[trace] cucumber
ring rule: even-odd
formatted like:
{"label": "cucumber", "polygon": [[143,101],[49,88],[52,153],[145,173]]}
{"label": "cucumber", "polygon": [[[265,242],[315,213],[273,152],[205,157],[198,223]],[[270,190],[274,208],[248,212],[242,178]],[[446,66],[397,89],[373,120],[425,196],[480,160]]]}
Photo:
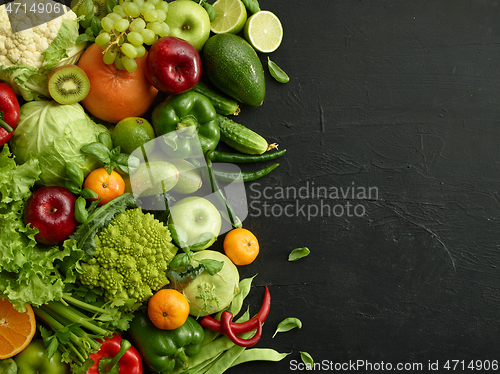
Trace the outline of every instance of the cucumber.
{"label": "cucumber", "polygon": [[236,100],[253,107],[261,105],[265,96],[265,77],[263,67],[258,55],[251,45],[243,38],[234,34],[222,33],[210,37],[203,47],[203,68],[205,72],[212,84],[224,93],[230,96]]}
{"label": "cucumber", "polygon": [[207,97],[211,102],[217,112],[223,115],[237,115],[240,111],[238,103],[234,100],[226,95],[217,92],[206,84],[200,81],[192,90]]}
{"label": "cucumber", "polygon": [[218,114],[217,117],[217,122],[220,128],[221,140],[226,144],[242,153],[249,154],[262,154],[268,150],[278,146],[274,143],[269,145],[267,141],[260,135],[241,124],[237,123],[222,115]]}

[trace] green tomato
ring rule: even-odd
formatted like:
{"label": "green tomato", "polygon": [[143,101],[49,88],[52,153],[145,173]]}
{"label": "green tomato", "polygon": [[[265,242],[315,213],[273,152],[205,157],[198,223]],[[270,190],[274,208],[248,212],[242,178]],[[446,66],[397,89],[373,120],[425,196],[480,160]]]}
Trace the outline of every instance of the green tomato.
{"label": "green tomato", "polygon": [[61,355],[59,351],[56,352],[49,361],[46,348],[42,340],[33,340],[23,351],[14,357],[18,370],[17,374],[65,374],[69,373],[69,365],[61,362]]}

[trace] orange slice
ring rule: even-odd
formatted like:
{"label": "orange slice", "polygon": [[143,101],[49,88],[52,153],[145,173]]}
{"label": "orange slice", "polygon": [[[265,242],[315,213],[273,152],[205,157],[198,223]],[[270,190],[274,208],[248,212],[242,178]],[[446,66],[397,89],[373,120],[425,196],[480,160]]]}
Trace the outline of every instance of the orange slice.
{"label": "orange slice", "polygon": [[11,357],[20,352],[29,345],[36,331],[36,325],[35,316],[32,307],[29,305],[26,306],[26,312],[21,313],[16,310],[8,299],[0,299],[0,359],[6,359]]}

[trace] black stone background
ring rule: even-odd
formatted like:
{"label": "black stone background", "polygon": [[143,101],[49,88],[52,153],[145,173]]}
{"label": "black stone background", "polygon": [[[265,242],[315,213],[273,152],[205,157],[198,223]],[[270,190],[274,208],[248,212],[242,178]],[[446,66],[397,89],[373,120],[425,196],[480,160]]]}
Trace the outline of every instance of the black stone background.
{"label": "black stone background", "polygon": [[[243,224],[256,234],[262,249],[255,263],[240,268],[241,278],[257,275],[245,305],[255,314],[262,301],[264,286],[268,286],[272,296],[271,311],[257,347],[292,353],[280,363],[249,363],[233,369],[228,373],[289,373],[300,362],[300,351],[308,352],[317,363],[348,364],[360,360],[373,364],[422,363],[424,372],[448,372],[443,368],[447,360],[463,360],[466,366],[473,360],[498,360],[500,324],[499,249],[499,146],[500,8],[498,1],[458,0],[340,0],[288,1],[260,0],[261,8],[273,11],[283,22],[284,38],[280,48],[268,56],[288,73],[291,81],[283,86],[267,75],[267,96],[261,108],[245,108],[236,119],[287,150],[279,168],[255,184],[246,184],[250,215]],[[377,187],[376,198],[264,198],[258,194],[277,192],[279,187],[302,188],[313,185],[320,188]],[[290,203],[313,209],[321,204],[362,206],[366,211],[364,217],[324,215],[306,217],[298,210],[293,218],[278,213]],[[278,323],[286,317],[298,317],[304,327],[271,337]],[[307,245],[312,254],[296,262],[287,262],[289,251]],[[256,210],[266,202],[276,213],[267,217]],[[461,361],[454,372],[478,372],[463,367]],[[439,371],[428,370],[429,363],[439,363]],[[245,165],[243,169],[253,169],[260,165]],[[267,54],[260,58],[267,68]],[[221,239],[214,247],[221,249]]]}
{"label": "black stone background", "polygon": [[[471,360],[498,360],[500,324],[499,251],[500,67],[500,6],[498,1],[450,0],[429,0],[409,1],[369,0],[260,1],[261,8],[273,11],[283,22],[284,38],[280,48],[268,56],[288,73],[291,81],[283,86],[267,75],[267,97],[260,108],[245,108],[237,119],[287,150],[279,168],[247,189],[249,202],[261,207],[265,201],[276,211],[297,200],[257,198],[267,188],[311,186],[333,187],[378,187],[378,199],[324,200],[332,204],[361,204],[367,209],[364,217],[288,217],[284,215],[248,217],[243,224],[258,236],[262,250],[255,263],[241,268],[242,277],[258,274],[249,297],[250,311],[257,312],[266,284],[272,293],[272,305],[259,346],[292,353],[280,363],[254,363],[231,369],[230,373],[286,373],[296,371],[292,360],[300,363],[300,351],[309,352],[316,362],[347,363],[360,360],[376,363],[423,363],[423,370],[410,372],[449,372],[444,367],[447,360],[460,360],[454,372],[478,372],[467,367]],[[304,327],[271,337],[278,323],[286,317],[299,317]],[[296,263],[286,261],[290,250],[307,245],[312,254]],[[302,205],[320,205],[321,198],[298,199]],[[428,364],[438,361],[439,371],[428,370]],[[261,55],[262,62],[267,66],[267,55]],[[259,213],[250,207],[249,214]]]}

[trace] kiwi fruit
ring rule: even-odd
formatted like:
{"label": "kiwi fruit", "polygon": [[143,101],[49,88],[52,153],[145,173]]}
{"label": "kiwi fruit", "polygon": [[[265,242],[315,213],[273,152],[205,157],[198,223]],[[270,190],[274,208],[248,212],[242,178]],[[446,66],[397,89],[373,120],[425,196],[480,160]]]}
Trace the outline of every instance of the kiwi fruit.
{"label": "kiwi fruit", "polygon": [[[105,16],[107,12],[106,11],[105,0],[92,0],[94,8],[94,14],[97,18],[101,19]],[[86,0],[72,0],[70,6],[74,13],[81,15],[86,13],[79,14],[80,6],[86,2]]]}
{"label": "kiwi fruit", "polygon": [[52,71],[48,77],[48,90],[53,99],[60,104],[74,104],[84,99],[90,91],[90,82],[86,74],[82,69],[75,65],[66,65],[57,68]]}

